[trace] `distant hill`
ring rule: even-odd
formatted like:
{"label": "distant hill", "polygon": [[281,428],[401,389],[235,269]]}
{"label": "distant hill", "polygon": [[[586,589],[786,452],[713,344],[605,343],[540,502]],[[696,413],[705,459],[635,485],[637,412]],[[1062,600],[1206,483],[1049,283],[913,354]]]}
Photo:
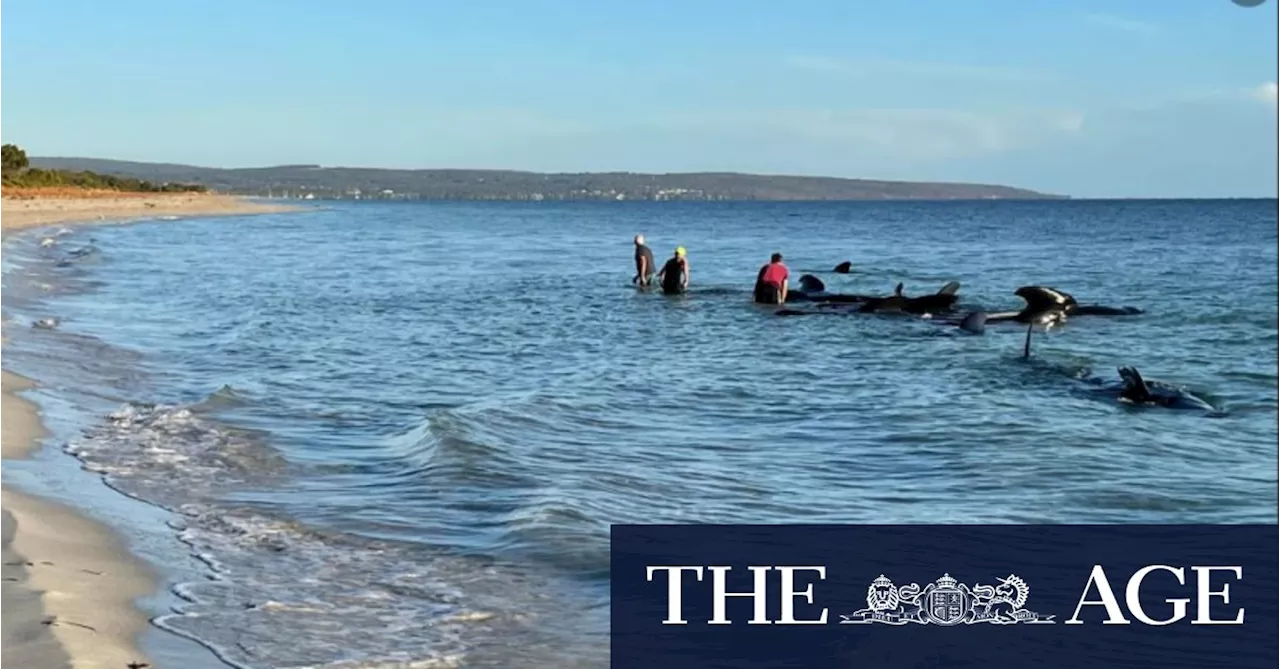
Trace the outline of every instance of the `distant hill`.
{"label": "distant hill", "polygon": [[782,176],[724,173],[641,174],[624,172],[551,174],[497,170],[436,169],[417,170],[323,167],[316,165],[287,165],[259,168],[212,168],[176,164],[132,162],[102,159],[65,157],[31,157],[32,167],[92,172],[144,180],[155,183],[194,183],[225,193],[321,198],[379,198],[445,200],[746,200],[774,201],[940,199],[1061,199],[1065,197],[998,185],[885,181],[820,177]]}

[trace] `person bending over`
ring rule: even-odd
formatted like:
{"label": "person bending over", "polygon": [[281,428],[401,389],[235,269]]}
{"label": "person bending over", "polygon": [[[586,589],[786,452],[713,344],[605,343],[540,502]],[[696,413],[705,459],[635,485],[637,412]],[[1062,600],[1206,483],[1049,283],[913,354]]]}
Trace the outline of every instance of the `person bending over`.
{"label": "person bending over", "polygon": [[761,267],[759,271],[755,288],[755,302],[763,304],[783,304],[787,297],[789,273],[788,268],[782,263],[783,257],[781,253],[773,253],[769,263]]}
{"label": "person bending over", "polygon": [[669,259],[660,272],[658,276],[664,294],[671,295],[683,293],[687,291],[689,279],[689,267],[684,246],[676,247],[673,257]]}

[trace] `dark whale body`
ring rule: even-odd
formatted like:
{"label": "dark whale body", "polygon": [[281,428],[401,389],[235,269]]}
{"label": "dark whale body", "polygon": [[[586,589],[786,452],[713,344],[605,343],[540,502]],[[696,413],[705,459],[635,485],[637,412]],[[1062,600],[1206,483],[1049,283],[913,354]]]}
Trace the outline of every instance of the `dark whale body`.
{"label": "dark whale body", "polygon": [[1117,369],[1122,381],[1118,398],[1137,405],[1151,405],[1169,408],[1215,411],[1214,407],[1203,399],[1182,388],[1160,381],[1144,379],[1136,368],[1130,367],[1122,367]]}
{"label": "dark whale body", "polygon": [[1119,367],[1117,370],[1120,378],[1119,382],[1105,380],[1095,377],[1085,379],[1086,384],[1098,387],[1093,392],[1103,394],[1112,400],[1137,407],[1157,407],[1178,410],[1202,411],[1214,417],[1223,417],[1226,413],[1205,399],[1180,386],[1157,380],[1145,379],[1137,369],[1132,367]]}
{"label": "dark whale body", "polygon": [[797,289],[788,291],[786,302],[819,302],[848,304],[865,302],[874,298],[870,296],[847,294],[827,293],[825,284],[818,278],[810,274],[806,274],[799,277]]}
{"label": "dark whale body", "polygon": [[1141,309],[1134,307],[1111,307],[1100,305],[1080,305],[1071,294],[1046,286],[1031,285],[1018,288],[1014,293],[1026,302],[1026,306],[1018,312],[1007,312],[988,314],[988,322],[1011,321],[1028,323],[1039,318],[1042,314],[1052,311],[1060,312],[1063,317],[1094,315],[1135,315],[1143,313]]}
{"label": "dark whale body", "polygon": [[897,284],[893,296],[872,299],[865,302],[859,311],[863,313],[902,313],[918,315],[950,312],[958,299],[957,293],[960,287],[958,282],[952,281],[943,286],[937,293],[918,297],[908,297],[903,294],[903,283]]}
{"label": "dark whale body", "polygon": [[1098,305],[1081,305],[1068,293],[1047,286],[1021,286],[1013,293],[1026,301],[1026,306],[1018,311],[992,313],[983,311],[969,312],[961,322],[951,322],[966,331],[976,334],[983,334],[987,323],[1009,321],[1028,324],[1027,342],[1024,348],[1024,357],[1029,357],[1031,328],[1039,324],[1047,329],[1064,323],[1069,316],[1106,315],[1136,315],[1144,312],[1136,307],[1110,307]]}
{"label": "dark whale body", "polygon": [[[958,282],[949,282],[935,294],[913,297],[903,295],[903,284],[899,283],[892,295],[886,297],[848,294],[836,294],[826,292],[824,283],[816,277],[807,274],[800,277],[798,288],[788,292],[787,303],[809,302],[826,311],[804,311],[796,309],[784,309],[777,311],[777,315],[808,315],[818,313],[846,313],[853,311],[860,313],[898,313],[918,315],[944,313],[952,310],[958,298],[956,294],[960,287]],[[862,305],[855,309],[842,308],[849,305]]]}

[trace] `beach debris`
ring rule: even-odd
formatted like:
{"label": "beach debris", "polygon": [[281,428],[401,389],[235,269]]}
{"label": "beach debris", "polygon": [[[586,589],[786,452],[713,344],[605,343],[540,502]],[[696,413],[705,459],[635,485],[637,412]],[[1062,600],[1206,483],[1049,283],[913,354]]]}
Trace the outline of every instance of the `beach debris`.
{"label": "beach debris", "polygon": [[134,661],[127,663],[126,668],[129,669],[146,669],[151,666],[149,663]]}
{"label": "beach debris", "polygon": [[41,625],[52,626],[64,623],[68,625],[79,627],[96,633],[96,629],[91,626],[71,621],[61,621],[55,616],[48,616],[41,621]]}

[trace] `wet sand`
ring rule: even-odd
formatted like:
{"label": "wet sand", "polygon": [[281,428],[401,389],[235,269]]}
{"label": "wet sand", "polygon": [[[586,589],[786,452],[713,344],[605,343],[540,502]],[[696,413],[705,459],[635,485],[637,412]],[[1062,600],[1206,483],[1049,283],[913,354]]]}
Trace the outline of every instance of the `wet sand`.
{"label": "wet sand", "polygon": [[[66,506],[25,494],[4,484],[0,503],[3,525],[3,664],[26,669],[121,669],[133,663],[155,664],[141,653],[138,640],[148,624],[147,616],[134,604],[137,599],[154,592],[158,581],[150,566],[129,553],[122,539],[105,525],[81,515]],[[299,208],[252,202],[230,196],[198,194],[133,194],[55,191],[38,192],[5,189],[0,219],[5,237],[17,230],[45,225],[118,221],[163,215],[190,216],[238,215],[294,211]],[[3,371],[2,457],[6,460],[26,458],[36,451],[47,434],[36,405],[18,394],[37,385],[35,381]]]}
{"label": "wet sand", "polygon": [[[105,668],[120,669],[131,662],[146,662],[135,641],[147,624],[146,616],[133,605],[134,600],[153,591],[156,583],[148,567],[129,554],[120,539],[107,528],[64,507],[6,488],[0,493],[3,521],[3,662],[10,666],[38,669],[46,667]],[[3,372],[3,459],[28,457],[46,433],[35,405],[15,393],[33,386],[29,379]]]}

